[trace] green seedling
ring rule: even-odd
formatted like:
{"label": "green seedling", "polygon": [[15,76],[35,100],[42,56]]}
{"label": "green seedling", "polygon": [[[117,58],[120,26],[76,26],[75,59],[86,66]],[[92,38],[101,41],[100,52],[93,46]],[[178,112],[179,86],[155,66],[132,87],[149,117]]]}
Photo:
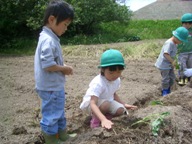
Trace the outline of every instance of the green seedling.
{"label": "green seedling", "polygon": [[156,100],[158,101],[152,101],[151,100],[150,105],[154,106],[157,105],[163,105],[163,103],[164,102],[160,101]]}
{"label": "green seedling", "polygon": [[148,124],[151,126],[152,134],[155,136],[157,136],[160,128],[164,123],[164,119],[166,115],[167,116],[171,114],[168,112],[164,112],[162,113],[152,114],[143,118],[143,119],[136,122],[131,125],[132,126],[136,125],[141,123]]}
{"label": "green seedling", "polygon": [[164,125],[164,118],[169,115],[171,114],[168,112],[163,112],[165,113],[161,113],[154,121],[153,120],[151,124],[152,128],[152,133],[154,136],[158,136],[158,133],[161,125]]}
{"label": "green seedling", "polygon": [[176,55],[175,60],[176,61],[175,66],[176,70],[179,70],[180,68],[180,64],[178,62],[178,55]]}

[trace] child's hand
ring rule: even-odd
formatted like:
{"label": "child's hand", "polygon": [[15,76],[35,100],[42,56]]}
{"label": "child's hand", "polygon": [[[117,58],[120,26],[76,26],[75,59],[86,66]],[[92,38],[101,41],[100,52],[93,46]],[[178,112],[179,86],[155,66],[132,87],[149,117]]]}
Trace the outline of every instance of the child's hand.
{"label": "child's hand", "polygon": [[73,73],[73,68],[70,66],[65,65],[63,71],[61,72],[65,75],[72,75]]}
{"label": "child's hand", "polygon": [[107,119],[103,119],[105,120],[101,121],[101,125],[103,128],[110,129],[113,127],[111,126],[115,123],[113,123],[109,120]]}
{"label": "child's hand", "polygon": [[124,105],[126,109],[130,109],[133,110],[139,108],[137,106],[125,104]]}
{"label": "child's hand", "polygon": [[175,68],[176,64],[174,60],[171,64],[172,68]]}
{"label": "child's hand", "polygon": [[188,69],[187,68],[184,72],[184,75],[188,77],[191,77],[192,75],[192,68]]}

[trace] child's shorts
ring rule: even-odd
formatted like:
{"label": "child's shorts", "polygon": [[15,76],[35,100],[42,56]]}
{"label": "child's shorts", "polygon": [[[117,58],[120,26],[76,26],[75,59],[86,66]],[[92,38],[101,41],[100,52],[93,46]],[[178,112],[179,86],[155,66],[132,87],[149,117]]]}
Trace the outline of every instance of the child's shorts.
{"label": "child's shorts", "polygon": [[[106,101],[110,102],[110,106],[109,111],[110,114],[114,115],[119,108],[123,108],[124,110],[124,114],[126,112],[128,115],[127,109],[123,106],[124,105],[114,100],[113,101],[109,101],[105,99],[98,99],[97,107],[98,106],[99,107]],[[90,104],[87,108],[88,113],[91,114],[91,109]]]}

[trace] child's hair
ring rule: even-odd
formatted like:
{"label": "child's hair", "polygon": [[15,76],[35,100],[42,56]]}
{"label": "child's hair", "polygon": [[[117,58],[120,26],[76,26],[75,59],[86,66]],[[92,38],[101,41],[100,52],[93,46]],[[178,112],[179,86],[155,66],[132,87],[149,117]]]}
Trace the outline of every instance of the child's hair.
{"label": "child's hair", "polygon": [[67,19],[73,20],[74,16],[74,11],[71,5],[70,5],[66,2],[62,0],[52,0],[48,5],[46,10],[45,13],[43,21],[43,23],[45,26],[48,22],[49,15],[50,17],[51,15],[55,17],[57,20],[56,24],[58,25],[61,22]]}
{"label": "child's hair", "polygon": [[124,66],[122,65],[113,65],[111,66],[101,67],[101,75],[105,76],[104,75],[104,70],[108,68],[109,68],[109,71],[124,70]]}
{"label": "child's hair", "polygon": [[182,22],[182,24],[188,24],[186,23],[192,24],[192,21],[188,21],[190,22]]}

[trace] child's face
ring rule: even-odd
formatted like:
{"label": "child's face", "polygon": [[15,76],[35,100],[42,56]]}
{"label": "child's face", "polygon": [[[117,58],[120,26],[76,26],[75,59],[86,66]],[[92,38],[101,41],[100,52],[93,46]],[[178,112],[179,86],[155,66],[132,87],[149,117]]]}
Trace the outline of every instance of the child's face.
{"label": "child's face", "polygon": [[190,29],[192,27],[192,23],[186,23],[185,26],[185,28]]}
{"label": "child's face", "polygon": [[123,70],[110,71],[108,67],[107,69],[104,70],[104,76],[105,76],[107,80],[112,81],[113,81],[120,77]]}
{"label": "child's face", "polygon": [[175,37],[173,35],[172,39],[175,44],[181,44],[183,42],[181,41]]}
{"label": "child's face", "polygon": [[177,43],[175,44],[181,44],[183,42],[181,41],[180,40],[176,38],[175,42]]}
{"label": "child's face", "polygon": [[63,34],[67,31],[67,28],[71,22],[72,21],[68,19],[63,21],[58,24],[56,24],[57,20],[54,16],[50,16],[49,20],[49,24],[47,25],[51,30],[52,28],[52,30],[57,36],[61,36]]}
{"label": "child's face", "polygon": [[192,28],[192,23],[190,23],[189,26],[189,28]]}

